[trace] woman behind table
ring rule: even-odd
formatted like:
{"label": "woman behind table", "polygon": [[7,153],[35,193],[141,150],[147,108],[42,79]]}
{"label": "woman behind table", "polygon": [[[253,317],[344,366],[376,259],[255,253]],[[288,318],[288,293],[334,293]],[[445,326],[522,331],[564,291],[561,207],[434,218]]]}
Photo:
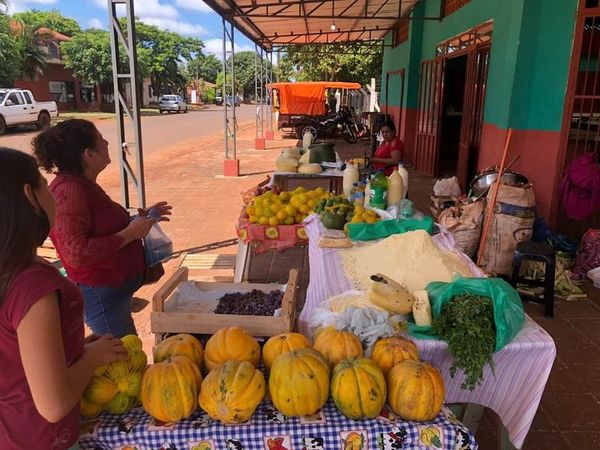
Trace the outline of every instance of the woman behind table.
{"label": "woman behind table", "polygon": [[[65,121],[39,134],[33,141],[34,152],[41,166],[50,173],[57,168],[57,174],[50,187],[57,204],[56,223],[50,235],[70,279],[78,285],[83,295],[85,307],[85,321],[95,334],[109,333],[118,337],[136,333],[131,313],[131,304],[134,292],[141,286],[145,267],[145,260],[142,238],[147,235],[154,221],[148,215],[148,210],[139,210],[141,218],[131,221],[128,211],[112,200],[97,183],[97,177],[111,162],[106,141],[90,121],[74,119]],[[170,214],[171,207],[163,201],[153,206],[161,216]]]}
{"label": "woman behind table", "polygon": [[393,122],[387,119],[381,129],[384,140],[375,153],[371,161],[373,168],[383,170],[387,176],[391,175],[394,167],[397,167],[404,155],[405,145],[396,135],[396,128]]}
{"label": "woman behind table", "polygon": [[36,249],[46,238],[55,218],[55,204],[45,179],[41,176],[34,158],[16,150],[0,148],[0,359],[2,367],[0,371],[0,446],[1,450],[56,449],[69,449],[77,442],[79,435],[79,403],[83,392],[93,372],[97,367],[114,361],[127,359],[127,353],[120,340],[106,335],[84,345],[83,303],[80,291],[59,273],[57,269],[36,255]]}

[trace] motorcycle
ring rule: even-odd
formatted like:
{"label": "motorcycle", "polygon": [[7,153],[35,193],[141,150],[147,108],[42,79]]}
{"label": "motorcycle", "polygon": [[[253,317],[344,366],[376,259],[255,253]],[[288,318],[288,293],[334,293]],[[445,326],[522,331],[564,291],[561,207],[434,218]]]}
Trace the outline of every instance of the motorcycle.
{"label": "motorcycle", "polygon": [[311,133],[313,137],[313,141],[319,137],[330,136],[340,132],[345,141],[349,143],[356,143],[358,140],[357,127],[352,119],[352,115],[348,107],[342,106],[338,112],[331,114],[323,119],[309,117],[305,117],[303,121],[296,127],[296,133],[298,138],[302,140],[305,133]]}

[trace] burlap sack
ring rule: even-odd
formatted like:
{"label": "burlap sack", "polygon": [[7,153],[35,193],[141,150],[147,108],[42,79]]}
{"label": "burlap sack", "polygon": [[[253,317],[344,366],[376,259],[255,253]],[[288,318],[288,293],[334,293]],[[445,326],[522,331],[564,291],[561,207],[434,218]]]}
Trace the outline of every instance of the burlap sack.
{"label": "burlap sack", "polygon": [[[482,268],[485,272],[509,275],[512,271],[512,264],[514,252],[518,242],[531,240],[532,230],[535,215],[534,211],[535,203],[534,188],[530,185],[517,187],[501,184],[498,195],[482,261]],[[488,217],[492,194],[494,190],[493,185],[488,192],[484,217]]]}
{"label": "burlap sack", "polygon": [[450,231],[454,237],[456,248],[463,252],[471,258],[475,257],[479,245],[479,241],[482,228],[484,204],[483,199],[473,203],[467,204],[460,204],[454,207],[449,208],[441,212],[437,221]]}

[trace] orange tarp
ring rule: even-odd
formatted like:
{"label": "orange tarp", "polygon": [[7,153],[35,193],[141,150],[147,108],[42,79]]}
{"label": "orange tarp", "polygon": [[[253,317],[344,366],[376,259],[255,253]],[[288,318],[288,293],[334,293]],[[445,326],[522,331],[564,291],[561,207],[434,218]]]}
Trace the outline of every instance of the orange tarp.
{"label": "orange tarp", "polygon": [[[361,87],[359,83],[339,82],[294,82],[292,83],[272,83],[266,87],[272,90],[274,89],[278,91],[279,111],[282,114],[326,115],[326,106],[325,89],[360,89]],[[273,103],[276,106],[275,100]]]}

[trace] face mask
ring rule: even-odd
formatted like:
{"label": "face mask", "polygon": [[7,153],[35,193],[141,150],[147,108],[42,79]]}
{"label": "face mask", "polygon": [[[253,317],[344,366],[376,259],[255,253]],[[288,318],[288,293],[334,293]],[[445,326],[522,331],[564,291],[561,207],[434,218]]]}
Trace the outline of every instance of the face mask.
{"label": "face mask", "polygon": [[46,212],[41,206],[37,198],[33,192],[33,196],[37,204],[39,209],[36,213],[36,243],[38,247],[42,245],[48,236],[50,231],[50,224],[49,219]]}

